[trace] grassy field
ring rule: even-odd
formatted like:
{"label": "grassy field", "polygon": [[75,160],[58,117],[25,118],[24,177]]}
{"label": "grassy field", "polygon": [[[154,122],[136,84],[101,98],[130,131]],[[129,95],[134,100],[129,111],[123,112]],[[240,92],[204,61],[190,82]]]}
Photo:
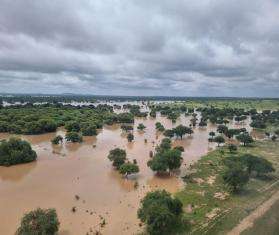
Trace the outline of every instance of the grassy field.
{"label": "grassy field", "polygon": [[177,193],[177,197],[184,203],[185,215],[192,223],[190,234],[224,234],[229,231],[251,212],[261,204],[277,190],[279,190],[279,184],[275,183],[279,180],[279,142],[265,141],[260,142],[255,142],[253,147],[240,147],[237,154],[242,153],[250,153],[258,156],[262,156],[272,162],[276,170],[270,179],[261,179],[251,178],[249,182],[240,194],[235,195],[229,194],[227,189],[223,182],[221,175],[224,169],[223,159],[231,155],[225,148],[221,148],[208,154],[195,164],[192,169],[193,173],[185,180],[187,183],[185,187],[181,192]]}
{"label": "grassy field", "polygon": [[256,220],[253,227],[246,230],[241,234],[244,235],[260,235],[265,234],[274,235],[278,235],[279,227],[279,222],[278,224],[279,218],[279,212],[278,214],[279,206],[279,201],[277,201],[265,215],[260,218]]}

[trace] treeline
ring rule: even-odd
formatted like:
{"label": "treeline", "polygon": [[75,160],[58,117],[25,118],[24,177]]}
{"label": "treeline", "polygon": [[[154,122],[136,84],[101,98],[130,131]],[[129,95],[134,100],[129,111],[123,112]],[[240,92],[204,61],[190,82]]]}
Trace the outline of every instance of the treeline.
{"label": "treeline", "polygon": [[39,134],[56,131],[57,128],[63,126],[69,131],[81,131],[83,135],[93,135],[96,133],[95,129],[102,128],[103,124],[111,125],[115,123],[134,123],[134,115],[131,113],[121,113],[119,114],[113,113],[113,107],[105,104],[100,104],[96,106],[77,106],[54,104],[35,105],[27,104],[29,105],[20,106],[2,107],[0,110],[0,132],[7,132],[17,134]]}

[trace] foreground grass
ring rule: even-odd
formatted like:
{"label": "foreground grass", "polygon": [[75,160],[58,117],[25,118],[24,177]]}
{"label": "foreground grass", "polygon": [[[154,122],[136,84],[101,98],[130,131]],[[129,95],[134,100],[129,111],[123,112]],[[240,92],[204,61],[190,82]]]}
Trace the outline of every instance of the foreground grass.
{"label": "foreground grass", "polygon": [[[185,179],[187,183],[184,189],[176,195],[183,203],[186,212],[185,215],[192,223],[190,234],[224,234],[230,230],[252,211],[268,198],[271,196],[274,191],[279,190],[279,184],[275,183],[279,180],[279,146],[278,142],[267,141],[255,142],[254,147],[240,147],[237,154],[250,153],[257,156],[261,156],[272,162],[276,170],[269,179],[265,179],[251,178],[249,182],[240,194],[235,195],[229,194],[227,187],[224,184],[221,176],[224,169],[223,159],[232,155],[225,148],[221,148],[208,154],[195,164],[192,169],[193,173]],[[221,195],[224,198],[217,197]]]}
{"label": "foreground grass", "polygon": [[278,224],[279,218],[279,212],[278,214],[279,206],[279,201],[277,201],[271,208],[267,213],[260,218],[256,220],[253,227],[246,230],[241,234],[244,235],[260,235],[265,234],[274,235],[278,235],[279,227],[279,222]]}

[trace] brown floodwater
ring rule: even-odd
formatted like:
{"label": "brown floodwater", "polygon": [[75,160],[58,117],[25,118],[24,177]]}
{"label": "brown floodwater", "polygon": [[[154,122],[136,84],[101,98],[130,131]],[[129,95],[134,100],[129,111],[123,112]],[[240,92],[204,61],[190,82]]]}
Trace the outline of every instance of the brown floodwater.
{"label": "brown floodwater", "polygon": [[[152,118],[136,118],[134,126],[135,141],[128,143],[126,137],[122,132],[118,125],[106,126],[100,131],[97,137],[85,137],[83,143],[64,143],[60,146],[52,146],[50,141],[56,134],[65,135],[65,131],[61,128],[55,133],[39,135],[21,136],[32,144],[33,149],[37,152],[39,158],[36,162],[9,167],[0,167],[0,234],[10,235],[14,233],[19,224],[23,214],[38,207],[45,208],[56,208],[61,223],[59,235],[82,235],[92,231],[99,231],[103,234],[135,234],[141,231],[137,217],[137,210],[141,199],[148,191],[158,189],[165,189],[173,193],[179,190],[183,185],[181,178],[187,172],[187,166],[198,159],[209,151],[215,148],[216,144],[208,142],[208,132],[216,130],[216,126],[210,125],[205,128],[195,127],[193,136],[186,136],[181,140],[174,140],[173,146],[180,145],[186,149],[183,155],[183,164],[180,171],[168,176],[157,176],[146,165],[149,158],[149,152],[154,150],[156,145],[160,143],[163,135],[155,131],[155,124],[158,120],[167,128],[171,128],[179,124],[189,125],[190,117],[181,116],[175,124],[159,114],[156,119]],[[140,168],[140,173],[129,177],[129,179],[124,179],[112,168],[111,163],[107,158],[109,151],[116,147],[124,148],[127,152],[127,157],[131,160],[136,159]],[[139,123],[143,123],[147,128],[143,133],[135,129]],[[0,139],[9,138],[10,134],[0,134]],[[105,226],[101,227],[102,217],[106,220]],[[232,126],[247,126],[247,124],[237,124],[233,123]],[[71,211],[73,207],[77,207],[75,214]],[[79,200],[75,200],[75,195],[80,196]],[[139,183],[135,189],[135,182]]]}

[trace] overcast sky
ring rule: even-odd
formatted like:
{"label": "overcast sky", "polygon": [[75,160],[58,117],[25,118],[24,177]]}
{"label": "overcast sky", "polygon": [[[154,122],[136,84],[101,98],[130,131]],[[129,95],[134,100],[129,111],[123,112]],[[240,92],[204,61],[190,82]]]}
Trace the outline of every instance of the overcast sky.
{"label": "overcast sky", "polygon": [[116,0],[59,0],[55,1],[45,0],[0,0],[0,92],[41,93],[68,93],[114,95],[164,95],[187,96],[246,96],[279,97],[279,0],[273,0]]}

